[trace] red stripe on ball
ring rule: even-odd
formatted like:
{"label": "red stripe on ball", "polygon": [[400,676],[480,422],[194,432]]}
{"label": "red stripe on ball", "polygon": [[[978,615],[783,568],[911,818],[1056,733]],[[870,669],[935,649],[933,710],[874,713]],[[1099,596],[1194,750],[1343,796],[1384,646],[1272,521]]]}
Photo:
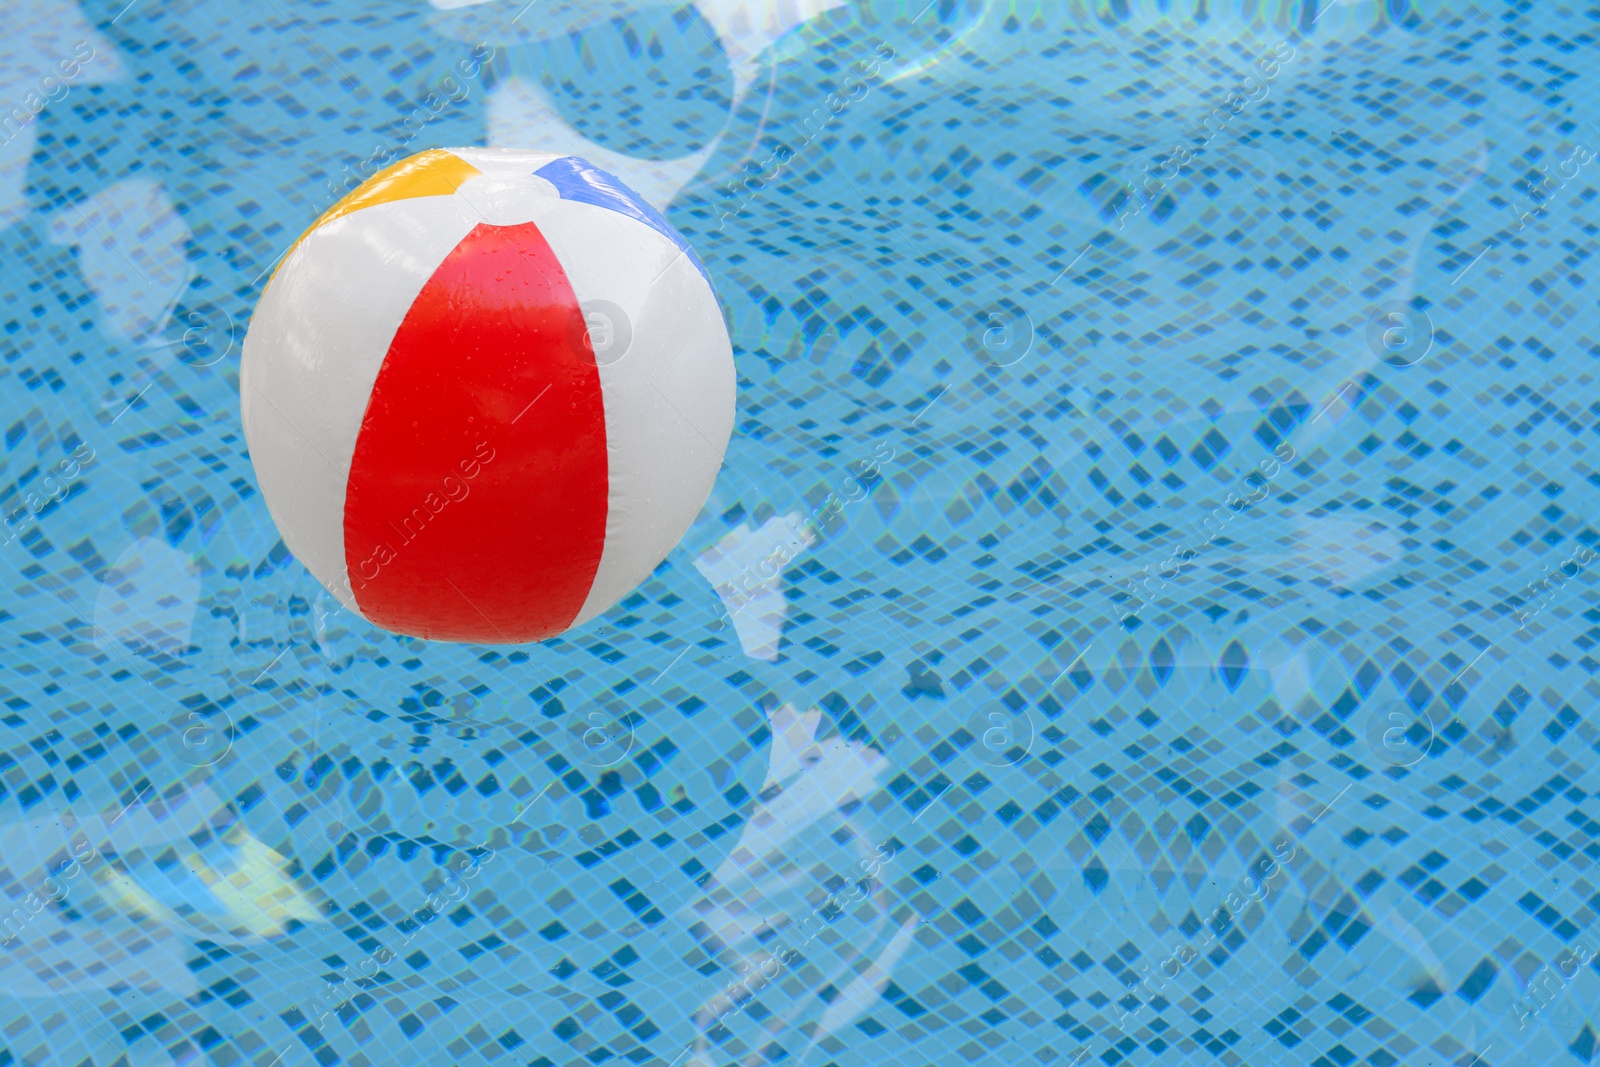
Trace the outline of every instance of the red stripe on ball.
{"label": "red stripe on ball", "polygon": [[577,299],[558,259],[534,223],[512,226],[479,225],[455,247],[420,291],[387,351],[361,425],[350,470],[344,518],[346,560],[361,613],[379,626],[431,639],[492,643],[542,640],[569,627],[589,593],[604,548],[609,492],[604,409],[599,374],[584,336]]}

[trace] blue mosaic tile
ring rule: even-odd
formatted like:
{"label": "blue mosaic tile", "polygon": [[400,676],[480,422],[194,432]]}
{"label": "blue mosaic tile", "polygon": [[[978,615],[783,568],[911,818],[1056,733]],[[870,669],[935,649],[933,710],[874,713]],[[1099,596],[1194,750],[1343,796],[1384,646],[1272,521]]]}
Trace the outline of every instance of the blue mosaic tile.
{"label": "blue mosaic tile", "polygon": [[[0,1064],[636,1064],[664,1067],[1146,1063],[1496,1065],[1594,1062],[1600,1002],[1596,682],[1596,312],[1595,11],[1580,5],[1439,2],[1222,5],[967,2],[672,6],[280,0],[266,6],[85,0],[16,13],[0,160],[0,430],[0,890]],[[532,131],[650,198],[702,259],[724,303],[741,376],[737,428],[714,493],[677,552],[603,618],[541,646],[485,648],[396,638],[351,617],[285,549],[260,497],[237,418],[238,348],[270,268],[304,226],[347,188],[401,154]]]}

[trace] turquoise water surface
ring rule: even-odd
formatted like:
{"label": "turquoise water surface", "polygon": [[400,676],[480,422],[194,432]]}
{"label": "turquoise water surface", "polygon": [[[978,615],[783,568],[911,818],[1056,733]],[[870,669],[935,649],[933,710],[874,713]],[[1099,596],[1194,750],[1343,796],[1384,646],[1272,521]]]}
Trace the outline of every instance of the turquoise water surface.
{"label": "turquoise water surface", "polygon": [[[0,962],[0,1064],[637,1064],[664,1067],[1143,1063],[1352,1065],[1589,1063],[1600,1046],[1597,717],[1600,312],[1590,280],[1600,224],[1600,7],[1592,3],[1057,3],[708,0],[678,7],[612,1],[40,0],[10,5],[0,175],[4,585],[0,587],[0,863],[10,904]],[[539,646],[470,647],[390,636],[340,608],[278,540],[247,456],[237,413],[239,346],[271,267],[314,217],[386,161],[433,146],[492,144],[569,151],[611,170],[663,209],[707,264],[725,308],[741,380],[736,430],[713,495],[678,549],[639,590],[595,622]]]}

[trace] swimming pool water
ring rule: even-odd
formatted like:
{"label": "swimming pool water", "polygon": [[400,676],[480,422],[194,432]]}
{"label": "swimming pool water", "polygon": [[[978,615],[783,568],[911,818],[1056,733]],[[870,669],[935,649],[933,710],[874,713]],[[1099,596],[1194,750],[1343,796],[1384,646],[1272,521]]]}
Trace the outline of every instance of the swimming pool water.
{"label": "swimming pool water", "polygon": [[[1,720],[0,1063],[57,1064],[839,1064],[1536,1064],[1593,1061],[1600,1038],[1596,598],[1600,321],[1590,277],[1599,223],[1595,5],[1558,3],[1118,4],[713,0],[677,7],[624,2],[42,1],[12,6],[1,149]],[[270,268],[312,218],[387,160],[435,146],[482,142],[571,151],[612,170],[660,206],[706,262],[727,314],[741,380],[736,432],[712,497],[679,548],[638,591],[595,622],[541,646],[473,647],[394,637],[351,617],[286,551],[259,496],[237,418],[238,348]]]}

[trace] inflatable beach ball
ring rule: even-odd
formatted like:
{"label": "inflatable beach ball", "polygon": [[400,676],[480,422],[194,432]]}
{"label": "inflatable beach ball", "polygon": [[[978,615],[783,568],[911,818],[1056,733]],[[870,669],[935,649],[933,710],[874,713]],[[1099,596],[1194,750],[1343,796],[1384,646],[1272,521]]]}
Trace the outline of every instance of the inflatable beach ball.
{"label": "inflatable beach ball", "polygon": [[262,493],[287,547],[343,604],[384,629],[432,639],[510,644],[544,639],[597,616],[649,575],[685,532],[710,492],[733,427],[735,375],[727,330],[705,266],[659,213],[615,178],[576,157],[472,147],[422,152],[374,176],[324,214],[288,252],[258,302],[244,345],[240,385],[244,431]]}

